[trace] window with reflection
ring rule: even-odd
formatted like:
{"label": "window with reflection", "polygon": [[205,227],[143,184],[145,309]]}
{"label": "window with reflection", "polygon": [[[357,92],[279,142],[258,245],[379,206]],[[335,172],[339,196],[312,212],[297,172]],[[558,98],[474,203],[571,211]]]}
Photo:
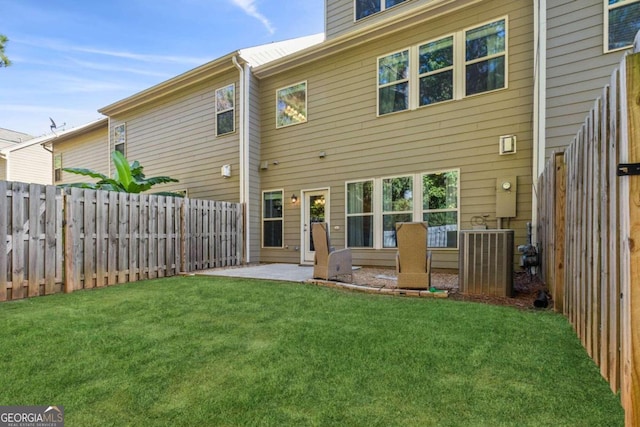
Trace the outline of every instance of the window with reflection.
{"label": "window with reflection", "polygon": [[431,248],[449,248],[457,246],[458,234],[458,201],[459,197],[458,188],[458,171],[447,171],[422,175],[422,184],[423,216],[422,220],[428,222],[428,246]]}
{"label": "window with reflection", "polygon": [[605,8],[606,14],[605,21],[607,25],[605,29],[606,33],[606,41],[605,50],[609,51],[631,47],[633,43],[635,36],[640,29],[640,0],[605,0]]}
{"label": "window with reflection", "polygon": [[347,246],[355,248],[357,247],[370,248],[374,247],[374,230],[373,191],[373,180],[363,181],[347,183]]}
{"label": "window with reflection", "polygon": [[503,19],[469,30],[465,32],[465,95],[471,95],[498,89],[505,87],[506,57],[506,21]]}
{"label": "window with reflection", "polygon": [[409,50],[404,50],[378,59],[378,89],[379,115],[405,110],[409,108]]}
{"label": "window with reflection", "polygon": [[356,21],[362,19],[390,8],[401,3],[405,2],[407,0],[355,0],[355,17]]}
{"label": "window with reflection", "polygon": [[263,247],[283,247],[283,190],[278,190],[276,191],[267,191],[263,192]]}

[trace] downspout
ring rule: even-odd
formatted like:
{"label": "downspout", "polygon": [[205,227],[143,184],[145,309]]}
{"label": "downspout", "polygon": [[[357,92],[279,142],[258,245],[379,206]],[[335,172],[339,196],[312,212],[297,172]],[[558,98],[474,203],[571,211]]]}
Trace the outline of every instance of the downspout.
{"label": "downspout", "polygon": [[249,179],[248,175],[249,171],[249,122],[247,113],[249,101],[248,98],[250,82],[250,73],[237,61],[237,56],[232,56],[232,62],[239,72],[239,98],[240,102],[239,111],[239,124],[238,129],[240,174],[239,172],[240,188],[239,199],[240,203],[244,205],[244,256],[246,264],[251,262],[250,249],[250,219],[249,186]]}
{"label": "downspout", "polygon": [[537,179],[544,169],[546,150],[546,53],[547,17],[547,0],[534,0],[534,90],[533,133],[533,142],[532,153],[533,157],[532,172],[532,241],[534,245],[537,243],[538,202],[537,197]]}

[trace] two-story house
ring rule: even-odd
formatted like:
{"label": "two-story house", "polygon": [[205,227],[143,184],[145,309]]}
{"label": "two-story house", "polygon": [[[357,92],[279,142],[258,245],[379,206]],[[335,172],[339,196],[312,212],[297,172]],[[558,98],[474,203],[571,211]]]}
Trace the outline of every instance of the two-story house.
{"label": "two-story house", "polygon": [[395,253],[394,223],[401,221],[428,221],[434,268],[458,268],[458,230],[481,226],[515,229],[516,244],[526,242],[526,223],[534,221],[535,179],[548,151],[568,144],[600,90],[627,43],[625,28],[640,23],[639,0],[545,0],[325,0],[325,39],[315,36],[234,52],[99,110],[109,118],[105,136],[104,124],[93,136],[79,132],[74,139],[53,143],[54,159],[59,153],[65,168],[91,165],[66,161],[83,146],[105,159],[98,168],[108,171],[108,151],[119,150],[142,163],[150,175],[169,175],[181,181],[167,190],[185,190],[189,197],[245,202],[247,231],[245,253],[247,262],[309,263],[313,258],[309,224],[314,221],[328,221],[333,245],[353,249],[354,264],[393,266]]}

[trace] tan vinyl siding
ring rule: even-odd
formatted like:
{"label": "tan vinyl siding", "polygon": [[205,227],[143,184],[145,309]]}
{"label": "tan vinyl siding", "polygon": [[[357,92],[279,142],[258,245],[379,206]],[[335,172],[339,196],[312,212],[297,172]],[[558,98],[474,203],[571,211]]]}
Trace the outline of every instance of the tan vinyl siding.
{"label": "tan vinyl siding", "polygon": [[[62,164],[63,168],[84,168],[93,170],[108,175],[109,169],[110,157],[108,143],[107,126],[102,127],[102,128],[60,141],[54,142],[53,147],[54,156],[59,154],[62,155]],[[85,176],[70,173],[62,171],[62,181],[54,183],[58,184],[80,182],[96,182],[96,180]]]}
{"label": "tan vinyl siding", "polygon": [[[261,87],[262,133],[262,160],[270,163],[269,169],[261,174],[262,189],[284,188],[284,205],[285,249],[263,249],[261,260],[268,262],[300,262],[300,253],[294,249],[300,246],[300,204],[291,205],[290,194],[300,195],[304,189],[330,188],[331,239],[334,246],[345,247],[345,181],[413,174],[460,168],[460,225],[462,229],[471,228],[471,217],[489,213],[488,225],[495,228],[495,182],[498,177],[513,175],[518,177],[517,217],[504,225],[516,229],[516,243],[526,242],[526,222],[531,220],[531,201],[533,54],[533,9],[529,0],[507,2],[494,0],[473,6],[427,25],[408,28],[358,47],[264,80]],[[377,57],[508,15],[509,66],[508,89],[376,118],[376,79]],[[308,80],[308,123],[275,129],[275,89],[302,80]],[[353,251],[355,264],[394,265],[395,249]],[[439,250],[434,252],[434,266],[438,268],[457,268],[457,250]],[[515,134],[518,138],[516,155],[498,155],[499,135]],[[326,151],[326,158],[320,160],[318,153]]]}
{"label": "tan vinyl siding", "polygon": [[12,151],[8,154],[8,180],[13,181],[42,184],[52,184],[52,160],[51,153],[43,148],[40,144],[35,144],[30,146]]}
{"label": "tan vinyl siding", "polygon": [[0,180],[6,180],[6,160],[4,159],[0,159]]}
{"label": "tan vinyl siding", "polygon": [[[139,108],[111,117],[110,130],[112,136],[115,126],[126,123],[126,155],[129,160],[138,160],[145,167],[144,171],[147,176],[165,175],[178,179],[179,183],[157,186],[154,190],[170,191],[187,189],[190,198],[209,199],[234,202],[239,201],[239,163],[238,120],[239,92],[238,71],[236,70],[199,83]],[[235,132],[215,137],[215,90],[231,83],[235,83]],[[219,171],[224,164],[231,164],[232,176],[224,179]]]}
{"label": "tan vinyl siding", "polygon": [[[250,165],[247,174],[250,184],[248,205],[249,203],[249,214],[247,221],[249,229],[251,262],[259,260],[261,241],[261,205],[260,164],[261,158],[260,143],[261,139],[260,134],[260,104],[257,102],[250,102],[248,107],[249,115],[249,161]],[[249,99],[254,100],[260,96],[260,81],[251,74],[250,92]]]}
{"label": "tan vinyl siding", "polygon": [[595,99],[602,95],[602,88],[609,83],[612,71],[621,59],[622,52],[603,53],[604,13],[603,0],[584,0],[579,2],[570,0],[547,0],[547,50],[546,153],[547,157],[555,149],[566,147],[570,143],[584,121],[587,114],[593,106]]}

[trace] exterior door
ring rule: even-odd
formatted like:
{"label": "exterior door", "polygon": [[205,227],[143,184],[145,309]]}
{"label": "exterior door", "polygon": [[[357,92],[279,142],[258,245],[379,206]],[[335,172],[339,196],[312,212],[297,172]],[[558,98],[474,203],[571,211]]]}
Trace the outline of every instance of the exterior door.
{"label": "exterior door", "polygon": [[303,209],[302,246],[303,250],[302,253],[302,263],[312,263],[314,259],[314,251],[313,242],[311,236],[311,224],[315,222],[328,222],[329,203],[329,193],[328,189],[304,191],[303,204]]}

